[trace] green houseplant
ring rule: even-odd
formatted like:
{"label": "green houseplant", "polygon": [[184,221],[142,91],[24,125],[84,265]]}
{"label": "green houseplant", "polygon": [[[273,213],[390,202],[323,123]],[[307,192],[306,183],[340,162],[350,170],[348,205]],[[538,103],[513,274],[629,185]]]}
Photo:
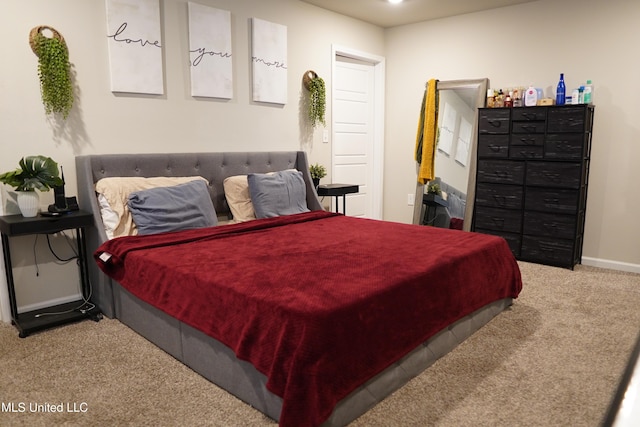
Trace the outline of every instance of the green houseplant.
{"label": "green houseplant", "polygon": [[36,216],[38,211],[39,198],[38,194],[35,190],[45,192],[54,187],[65,184],[60,177],[58,165],[51,157],[39,156],[29,156],[22,158],[19,162],[19,168],[0,174],[0,182],[12,186],[15,190],[17,194],[18,205],[24,217],[31,217]]}
{"label": "green houseplant", "polygon": [[[31,47],[38,58],[38,74],[40,83],[41,95],[46,114],[59,113],[66,119],[73,105],[74,100],[73,87],[71,79],[71,68],[68,49],[64,39],[55,29],[44,26],[32,28],[29,39]],[[41,32],[47,28],[53,33],[53,37],[47,37]]]}
{"label": "green houseplant", "polygon": [[304,84],[310,94],[309,99],[309,108],[308,115],[313,127],[315,127],[319,124],[326,125],[325,120],[326,101],[325,86],[324,80],[312,71],[306,71],[304,78]]}
{"label": "green houseplant", "polygon": [[427,193],[430,194],[435,194],[439,196],[443,193],[442,192],[440,186],[438,183],[432,183],[428,185],[427,189]]}
{"label": "green houseplant", "polygon": [[327,175],[326,168],[322,165],[321,165],[317,163],[316,164],[310,165],[309,170],[315,187],[318,187],[321,178],[323,178]]}

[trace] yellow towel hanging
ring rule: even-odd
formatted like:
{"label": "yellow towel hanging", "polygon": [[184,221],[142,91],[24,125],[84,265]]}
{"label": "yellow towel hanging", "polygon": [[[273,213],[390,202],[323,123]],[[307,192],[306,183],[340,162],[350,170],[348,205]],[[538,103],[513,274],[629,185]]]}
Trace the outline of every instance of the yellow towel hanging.
{"label": "yellow towel hanging", "polygon": [[423,97],[416,139],[415,158],[419,165],[418,176],[418,183],[424,185],[435,177],[434,165],[437,129],[438,101],[437,90],[437,79],[430,79],[427,83]]}

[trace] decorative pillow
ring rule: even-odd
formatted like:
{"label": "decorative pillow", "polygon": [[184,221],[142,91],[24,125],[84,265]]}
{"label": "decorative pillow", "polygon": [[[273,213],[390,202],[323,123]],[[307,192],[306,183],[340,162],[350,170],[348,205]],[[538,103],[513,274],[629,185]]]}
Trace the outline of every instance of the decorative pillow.
{"label": "decorative pillow", "polygon": [[162,187],[133,192],[129,195],[128,206],[131,213],[139,235],[155,234],[164,232],[175,231],[213,226],[217,225],[217,216],[207,188],[207,184],[203,181],[193,181],[187,183],[169,187]]}
{"label": "decorative pillow", "polygon": [[[249,190],[247,175],[238,175],[226,178],[223,182],[223,185],[226,199],[233,217],[233,223],[244,222],[256,219],[256,215]],[[272,175],[277,172],[269,172],[264,175]],[[285,171],[298,171],[295,169],[288,169]]]}
{"label": "decorative pillow", "polygon": [[127,206],[129,195],[133,192],[151,188],[172,186],[196,180],[201,180],[207,183],[209,182],[204,178],[199,176],[192,176],[190,177],[152,177],[148,178],[140,177],[117,177],[103,178],[96,183],[96,191],[98,194],[98,199],[101,209],[101,214],[107,237],[110,239],[121,236],[138,234]]}
{"label": "decorative pillow", "polygon": [[266,218],[305,212],[309,212],[306,203],[306,187],[301,172],[288,170],[274,173],[275,174],[249,174],[247,178],[250,192],[251,198],[257,218]]}
{"label": "decorative pillow", "polygon": [[226,178],[223,182],[223,185],[226,199],[233,217],[234,222],[244,222],[256,219],[254,208],[250,196],[247,175],[238,175]]}

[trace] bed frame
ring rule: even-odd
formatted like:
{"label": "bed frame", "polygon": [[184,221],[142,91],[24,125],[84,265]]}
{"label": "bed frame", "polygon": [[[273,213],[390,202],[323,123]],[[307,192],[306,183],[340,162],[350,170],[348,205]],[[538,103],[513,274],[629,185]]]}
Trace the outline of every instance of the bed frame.
{"label": "bed frame", "polygon": [[[238,397],[274,420],[279,420],[283,400],[266,389],[267,378],[249,363],[238,359],[227,346],[133,296],[119,284],[102,273],[96,263],[90,263],[89,272],[93,301],[106,316],[117,319],[204,377]],[[87,228],[87,247],[91,255],[107,238],[103,228],[95,191],[95,182],[106,177],[201,176],[209,180],[209,190],[218,217],[230,217],[230,211],[224,196],[223,181],[226,177],[251,173],[262,173],[288,169],[296,169],[302,171],[307,191],[307,205],[310,210],[323,209],[312,184],[305,152],[254,152],[86,155],[76,157],[79,208],[94,213],[94,226]],[[510,297],[488,305],[446,328],[385,370],[361,386],[340,402],[324,426],[343,426],[352,421],[406,383],[479,329],[513,302]]]}

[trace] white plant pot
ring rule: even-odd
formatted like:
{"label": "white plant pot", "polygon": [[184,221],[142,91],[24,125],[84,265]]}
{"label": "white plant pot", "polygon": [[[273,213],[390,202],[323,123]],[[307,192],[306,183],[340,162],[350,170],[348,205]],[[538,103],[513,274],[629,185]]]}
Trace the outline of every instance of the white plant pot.
{"label": "white plant pot", "polygon": [[39,194],[35,191],[26,191],[28,192],[19,191],[17,193],[17,200],[19,208],[21,212],[24,217],[33,217],[37,216],[39,208]]}

